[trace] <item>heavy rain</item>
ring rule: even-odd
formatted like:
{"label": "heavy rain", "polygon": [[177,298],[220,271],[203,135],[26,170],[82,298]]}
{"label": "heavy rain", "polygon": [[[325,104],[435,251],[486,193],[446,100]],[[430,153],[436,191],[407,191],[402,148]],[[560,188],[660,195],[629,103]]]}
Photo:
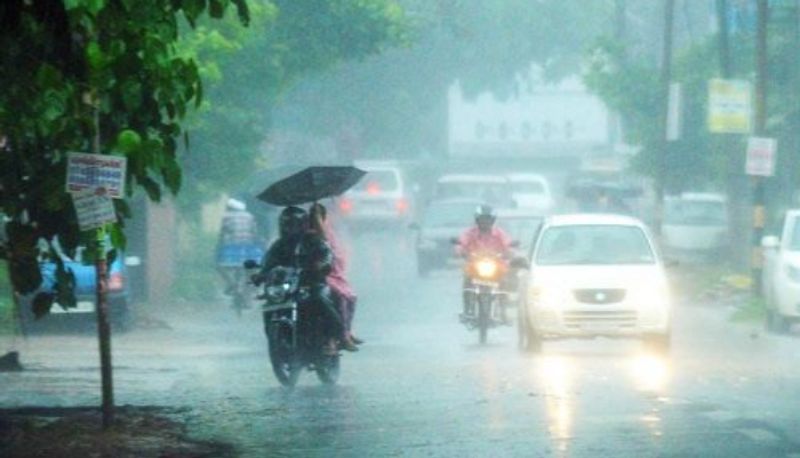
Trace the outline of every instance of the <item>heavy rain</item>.
{"label": "heavy rain", "polygon": [[663,456],[800,457],[800,0],[7,0],[0,3],[0,383],[0,457],[548,457]]}

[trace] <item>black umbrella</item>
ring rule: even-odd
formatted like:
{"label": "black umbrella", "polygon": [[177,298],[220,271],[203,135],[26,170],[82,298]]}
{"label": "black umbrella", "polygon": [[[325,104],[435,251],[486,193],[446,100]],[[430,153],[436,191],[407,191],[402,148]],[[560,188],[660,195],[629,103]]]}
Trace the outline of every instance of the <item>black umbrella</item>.
{"label": "black umbrella", "polygon": [[[279,206],[298,205],[340,195],[357,183],[367,172],[352,166],[310,166],[299,171],[295,168],[285,168],[276,170],[274,175],[284,177],[273,182],[262,192],[257,197],[262,201]],[[288,174],[291,170],[295,173]]]}

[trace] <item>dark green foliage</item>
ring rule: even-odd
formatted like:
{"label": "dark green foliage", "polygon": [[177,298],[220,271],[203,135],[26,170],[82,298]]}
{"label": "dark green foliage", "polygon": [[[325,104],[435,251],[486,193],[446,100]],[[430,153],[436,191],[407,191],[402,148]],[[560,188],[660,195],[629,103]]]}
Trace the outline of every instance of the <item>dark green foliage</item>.
{"label": "dark green foliage", "polygon": [[[163,186],[176,193],[181,183],[175,140],[182,133],[181,122],[189,107],[201,103],[201,83],[196,62],[179,55],[175,48],[182,19],[194,24],[206,10],[217,18],[234,4],[242,21],[247,22],[248,10],[243,0],[155,0],[144,2],[129,0],[12,0],[0,2],[0,69],[0,138],[0,211],[12,220],[8,226],[10,276],[15,290],[24,294],[35,290],[41,282],[38,264],[38,240],[46,240],[57,266],[57,301],[64,306],[74,305],[72,273],[66,271],[52,244],[56,239],[64,253],[71,256],[81,240],[71,200],[65,190],[66,160],[68,151],[112,153],[128,157],[128,197],[142,186],[153,200],[160,199]],[[121,222],[111,228],[111,241],[118,247],[125,246]],[[53,300],[42,296],[35,301],[36,313],[48,311]],[[122,201],[114,204],[120,218],[131,216],[128,206]],[[93,145],[97,137],[99,152]]]}

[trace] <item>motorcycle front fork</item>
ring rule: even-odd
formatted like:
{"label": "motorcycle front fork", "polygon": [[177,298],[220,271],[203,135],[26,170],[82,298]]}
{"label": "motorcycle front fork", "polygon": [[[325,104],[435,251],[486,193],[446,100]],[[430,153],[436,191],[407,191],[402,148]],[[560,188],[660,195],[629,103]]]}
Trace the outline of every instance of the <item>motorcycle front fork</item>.
{"label": "motorcycle front fork", "polygon": [[[463,291],[463,315],[466,317],[473,317],[477,316],[478,297],[481,293],[478,289],[472,288],[465,288]],[[507,322],[507,306],[505,298],[502,297],[502,294],[488,293],[482,293],[485,294],[492,294],[492,299],[491,300],[496,306],[495,308],[498,319],[502,322]]]}

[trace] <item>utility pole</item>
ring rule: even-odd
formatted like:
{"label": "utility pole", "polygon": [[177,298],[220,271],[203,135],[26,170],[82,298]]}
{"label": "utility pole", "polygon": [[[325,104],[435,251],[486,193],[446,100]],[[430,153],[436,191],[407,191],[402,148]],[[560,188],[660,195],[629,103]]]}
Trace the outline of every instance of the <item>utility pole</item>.
{"label": "utility pole", "polygon": [[730,56],[730,42],[728,22],[728,4],[727,0],[717,0],[716,3],[718,30],[718,34],[719,60],[721,76],[728,80],[732,75]]}
{"label": "utility pole", "polygon": [[664,190],[666,178],[666,160],[669,148],[667,137],[668,133],[669,99],[672,59],[674,12],[675,0],[664,0],[664,20],[662,61],[660,86],[661,106],[660,129],[656,165],[656,196],[654,222],[654,232],[660,239],[663,220],[663,212]]}
{"label": "utility pole", "polygon": [[[757,0],[756,69],[755,100],[755,136],[761,137],[766,135],[768,62],[767,47],[767,30],[769,10],[768,0]],[[764,178],[759,176],[754,176],[753,217],[752,257],[751,265],[752,293],[757,296],[761,295],[762,287],[763,251],[761,245],[766,220]]]}
{"label": "utility pole", "polygon": [[[98,228],[95,235],[96,257],[95,263],[96,283],[96,315],[98,330],[98,337],[101,373],[102,409],[102,425],[105,430],[113,424],[114,418],[113,373],[111,346],[111,334],[109,320],[109,312],[107,298],[107,288],[108,266],[106,258],[106,233],[104,228]],[[101,154],[100,116],[99,98],[93,93],[92,102],[94,117],[94,137],[92,143],[93,154]]]}
{"label": "utility pole", "polygon": [[[745,219],[747,212],[748,203],[741,190],[746,186],[743,173],[744,165],[742,155],[738,153],[736,138],[731,134],[720,134],[719,145],[726,157],[726,180],[728,203],[729,229],[730,233],[729,242],[729,260],[734,266],[742,268],[749,265],[748,256],[743,248],[748,245],[749,233]],[[716,12],[718,28],[719,75],[726,80],[730,80],[733,76],[730,46],[730,32],[728,20],[728,0],[716,0]]]}

